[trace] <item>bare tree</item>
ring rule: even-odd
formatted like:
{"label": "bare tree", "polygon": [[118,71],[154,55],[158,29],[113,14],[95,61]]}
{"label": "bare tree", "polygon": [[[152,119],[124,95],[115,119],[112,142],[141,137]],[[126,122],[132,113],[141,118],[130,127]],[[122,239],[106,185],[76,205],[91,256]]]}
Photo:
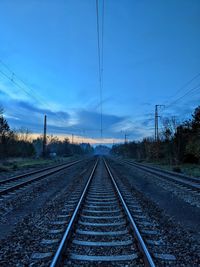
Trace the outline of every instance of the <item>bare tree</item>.
{"label": "bare tree", "polygon": [[29,129],[22,127],[18,129],[15,131],[15,132],[17,136],[17,138],[19,141],[30,142],[31,142],[31,138],[30,134],[31,136],[31,131]]}
{"label": "bare tree", "polygon": [[177,128],[179,124],[175,116],[170,117],[172,118],[168,118],[166,117],[162,119],[163,128],[164,128],[162,135],[164,136],[164,138],[169,140],[173,137],[177,130]]}

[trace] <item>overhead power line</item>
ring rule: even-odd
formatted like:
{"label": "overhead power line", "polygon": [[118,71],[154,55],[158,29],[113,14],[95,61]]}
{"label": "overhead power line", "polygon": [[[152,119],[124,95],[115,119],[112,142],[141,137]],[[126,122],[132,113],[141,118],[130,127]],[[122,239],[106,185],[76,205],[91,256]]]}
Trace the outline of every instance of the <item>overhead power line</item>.
{"label": "overhead power line", "polygon": [[[175,105],[180,101],[186,97],[191,96],[192,96],[198,92],[200,91],[200,82],[199,84],[191,88],[187,88],[190,90],[188,90],[181,96],[167,104],[165,104],[165,106],[163,110],[167,109]],[[177,92],[175,95],[177,95],[181,90],[185,88],[195,80],[199,77],[200,77],[200,73],[199,73],[196,75],[182,86]]]}
{"label": "overhead power line", "polygon": [[[169,103],[165,102],[165,108],[171,107],[171,106],[175,104],[186,96],[187,96],[192,92],[194,91],[192,90],[198,89],[199,85],[196,86],[191,89],[191,88],[187,91],[181,96],[174,100],[173,100]],[[200,77],[200,73],[198,73],[189,80],[182,86],[179,89],[174,95],[170,97],[170,99],[174,97],[180,93],[183,89],[187,88],[188,84],[189,85],[195,80]]]}
{"label": "overhead power line", "polygon": [[103,55],[104,37],[104,0],[102,0],[102,14],[101,33],[101,48],[100,45],[100,28],[99,9],[99,2],[100,1],[96,0],[96,10],[97,28],[97,42],[98,60],[98,67],[99,79],[100,97],[100,127],[101,139],[103,135],[103,113],[102,102],[103,80]]}
{"label": "overhead power line", "polygon": [[184,98],[192,93],[193,93],[198,90],[200,89],[200,84],[198,84],[198,85],[194,87],[185,93],[185,94],[173,101],[167,105],[166,104],[166,108],[168,108],[172,106]]}
{"label": "overhead power line", "polygon": [[[9,74],[5,73],[4,71],[0,70],[0,74],[6,78],[19,89],[22,91],[32,99],[33,99],[38,103],[42,104],[42,106],[44,106],[50,109],[51,112],[61,121],[65,123],[66,123],[66,120],[57,113],[58,112],[53,111],[53,109],[50,104],[48,104],[44,99],[43,101],[42,97],[37,94],[26,82],[17,75],[15,73],[8,65],[1,60],[0,59],[0,63],[8,70]],[[72,126],[67,126],[72,129],[67,129],[68,132],[77,131],[81,131],[84,129]],[[94,132],[100,131],[97,129],[85,129],[83,130],[90,131],[96,131]],[[17,82],[17,80],[21,82],[22,83]],[[23,87],[21,84],[21,83],[24,85]]]}
{"label": "overhead power line", "polygon": [[[16,82],[15,78],[16,76],[14,72],[12,72],[12,76],[11,77],[2,71],[0,69],[0,73],[5,77],[11,81],[14,85],[24,92],[31,98],[33,98],[38,102],[43,105],[47,106],[54,115],[60,120],[65,123],[67,122],[60,116],[56,113],[57,112],[52,111],[52,107],[47,103],[42,100],[41,100],[36,96],[34,91],[29,87],[28,86],[29,90],[26,89],[18,83]],[[23,81],[20,79],[19,79],[19,80]],[[32,93],[29,92],[32,91]]]}
{"label": "overhead power line", "polygon": [[[10,67],[1,60],[0,59],[0,63],[10,72],[11,77],[7,74],[4,72],[0,70],[0,73],[8,79],[16,86],[21,90],[26,93],[26,94],[32,98],[33,98],[38,102],[43,105],[47,106],[59,119],[63,120],[63,118],[56,114],[57,113],[52,111],[53,108],[43,99],[35,91],[22,79],[17,75],[16,75],[14,71],[12,71]],[[20,84],[16,82],[16,79],[20,81],[25,87],[21,86]],[[27,87],[28,89],[28,90],[26,89]]]}
{"label": "overhead power line", "polygon": [[[0,72],[6,77],[20,89],[23,91],[32,98],[33,98],[38,102],[41,104],[47,106],[56,116],[56,113],[52,111],[53,109],[50,104],[49,104],[34,90],[21,78],[17,75],[16,74],[16,73],[12,71],[10,67],[1,60],[0,59],[0,63],[7,68],[11,75],[11,77],[3,72],[1,70]],[[16,79],[22,83],[25,87],[21,86],[20,84],[16,82]],[[62,121],[64,119],[57,115]]]}
{"label": "overhead power line", "polygon": [[98,57],[98,64],[99,78],[100,83],[101,81],[101,59],[100,44],[100,36],[99,29],[100,31],[99,26],[99,4],[98,0],[96,0],[96,10],[97,26],[97,41]]}
{"label": "overhead power line", "polygon": [[11,77],[2,71],[0,69],[0,73],[9,80],[16,86],[24,92],[29,96],[32,98],[33,96],[25,89],[21,86],[14,80],[14,75],[15,77],[14,73],[12,73],[12,77]]}
{"label": "overhead power line", "polygon": [[194,76],[189,80],[182,86],[178,89],[176,93],[172,96],[170,98],[174,97],[178,94],[190,84],[199,77],[200,77],[200,72]]}
{"label": "overhead power line", "polygon": [[101,76],[102,88],[103,86],[103,73],[104,57],[104,9],[105,11],[104,4],[104,0],[102,0],[103,4],[102,2],[102,46],[101,61]]}

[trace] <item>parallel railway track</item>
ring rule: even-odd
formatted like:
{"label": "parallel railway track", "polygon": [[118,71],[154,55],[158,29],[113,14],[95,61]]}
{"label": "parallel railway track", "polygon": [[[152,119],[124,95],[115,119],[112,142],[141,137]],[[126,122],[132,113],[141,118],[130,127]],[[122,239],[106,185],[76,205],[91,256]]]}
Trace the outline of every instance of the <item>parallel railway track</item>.
{"label": "parallel railway track", "polygon": [[2,196],[15,191],[24,187],[30,184],[43,179],[50,175],[51,175],[67,168],[71,166],[81,162],[83,160],[78,160],[70,163],[61,164],[54,166],[49,167],[34,171],[23,174],[22,175],[14,176],[10,178],[3,180],[0,181],[0,196]]}
{"label": "parallel railway track", "polygon": [[198,192],[200,191],[200,179],[198,178],[188,176],[170,171],[169,171],[154,167],[145,165],[140,163],[133,162],[128,160],[121,160],[118,162],[123,163],[124,163],[137,168],[144,171],[148,173],[150,173],[166,180],[166,181],[170,181],[174,183],[178,184],[184,187],[193,191]]}
{"label": "parallel railway track", "polygon": [[101,159],[96,162],[76,207],[73,213],[56,252],[50,266],[52,267],[65,266],[140,266],[155,266],[152,258],[130,212],[107,163]]}

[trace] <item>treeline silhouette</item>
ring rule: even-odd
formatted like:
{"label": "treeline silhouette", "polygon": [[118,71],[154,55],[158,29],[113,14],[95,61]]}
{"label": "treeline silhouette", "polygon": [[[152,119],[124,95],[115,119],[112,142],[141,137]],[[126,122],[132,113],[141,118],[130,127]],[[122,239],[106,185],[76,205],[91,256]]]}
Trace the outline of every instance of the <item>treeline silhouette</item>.
{"label": "treeline silhouette", "polygon": [[111,152],[116,155],[133,158],[139,161],[159,161],[171,164],[190,163],[200,163],[200,105],[194,111],[192,115],[191,119],[185,121],[178,125],[177,124],[175,118],[165,119],[163,123],[163,130],[159,137],[159,141],[155,141],[153,137],[145,138],[139,142],[135,142],[135,141],[123,144],[113,146]]}
{"label": "treeline silhouette", "polygon": [[[3,115],[3,109],[0,109],[0,158],[17,157],[31,157],[35,156],[39,157],[42,156],[43,148],[43,137],[41,136],[33,140],[30,133],[27,129],[22,128],[17,130],[12,130]],[[51,136],[47,136],[46,155],[47,156],[55,155],[62,156],[82,155],[85,154],[93,153],[93,149],[91,145],[87,143],[81,144],[71,144],[68,138],[66,138],[62,141],[58,139],[58,137]]]}

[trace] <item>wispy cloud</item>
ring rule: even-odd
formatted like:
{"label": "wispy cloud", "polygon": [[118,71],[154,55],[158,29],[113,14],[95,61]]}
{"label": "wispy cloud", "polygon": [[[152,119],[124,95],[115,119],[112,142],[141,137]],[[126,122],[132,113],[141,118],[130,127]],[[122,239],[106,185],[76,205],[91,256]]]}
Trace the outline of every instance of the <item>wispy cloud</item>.
{"label": "wispy cloud", "polygon": [[[88,110],[82,110],[84,109],[77,111],[78,124],[79,126],[84,128],[86,127],[90,129],[100,129],[101,114],[99,112]],[[103,114],[102,117],[103,125],[103,129],[110,130],[113,126],[114,125],[125,120],[125,117],[108,114]]]}
{"label": "wispy cloud", "polygon": [[[12,128],[17,128],[24,127],[35,133],[41,133],[43,128],[43,119],[45,114],[47,115],[48,127],[49,133],[54,134],[62,134],[73,133],[78,134],[83,133],[91,136],[91,135],[95,138],[99,137],[100,133],[100,122],[101,116],[99,112],[83,109],[75,109],[69,112],[63,111],[54,111],[50,109],[46,108],[42,108],[38,106],[34,103],[27,101],[20,101],[16,99],[11,98],[8,94],[0,91],[0,106],[4,106],[3,107],[5,111],[5,115],[9,122]],[[125,117],[118,116],[109,114],[103,114],[102,118],[103,120],[103,127],[106,133],[105,138],[114,138],[113,133],[113,126],[120,122],[124,121]]]}
{"label": "wispy cloud", "polygon": [[[52,134],[62,136],[66,136],[72,133],[78,136],[87,136],[88,140],[92,139],[91,143],[112,143],[113,138],[115,142],[122,142],[124,139],[124,135],[128,134],[128,140],[140,140],[145,137],[153,135],[154,128],[154,112],[148,112],[134,119],[130,116],[121,116],[107,113],[102,115],[103,127],[103,134],[104,140],[100,140],[100,127],[101,115],[98,111],[98,107],[97,106],[92,109],[88,107],[80,109],[76,108],[66,111],[63,109],[59,109],[59,105],[53,102],[51,106],[56,108],[51,108],[47,105],[43,107],[32,99],[27,97],[21,100],[21,96],[17,97],[5,89],[5,84],[0,87],[0,104],[4,109],[7,120],[8,119],[9,123],[12,128],[18,128],[23,127],[27,128],[34,133],[40,134],[43,130],[43,123],[44,115],[47,114],[48,128],[48,134]],[[189,115],[190,116],[194,109],[199,103],[198,99],[193,98],[184,105],[182,103],[175,105],[168,109],[161,110],[160,113],[161,117],[171,117],[175,115],[177,116],[177,120],[181,121]],[[150,103],[146,103],[145,106],[150,106]]]}

